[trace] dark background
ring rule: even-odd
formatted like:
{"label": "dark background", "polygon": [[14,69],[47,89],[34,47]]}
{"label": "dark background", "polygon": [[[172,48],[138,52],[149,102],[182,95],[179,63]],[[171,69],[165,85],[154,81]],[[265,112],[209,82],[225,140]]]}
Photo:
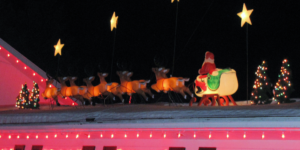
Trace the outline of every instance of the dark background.
{"label": "dark background", "polygon": [[[84,73],[84,67],[89,64],[96,71],[99,62],[104,69],[110,72],[114,35],[110,30],[110,20],[114,10],[119,17],[116,36],[114,59],[114,73],[117,69],[116,62],[126,62],[132,65],[133,79],[150,79],[155,83],[155,78],[151,68],[155,66],[153,59],[156,55],[164,55],[168,63],[166,67],[172,68],[176,12],[176,2],[171,5],[170,0],[116,0],[82,1],[74,0],[70,1],[48,0],[24,0],[20,1],[0,0],[0,37],[42,69],[55,76],[58,63],[58,56],[54,57],[54,46],[60,38],[64,45],[60,59],[60,68],[77,67],[79,78],[88,76]],[[253,25],[248,25],[249,41],[249,68],[248,89],[250,94],[254,79],[254,74],[258,65],[265,59],[268,63],[268,74],[272,83],[276,83],[282,60],[286,58],[290,61],[293,74],[292,82],[295,89],[292,97],[299,97],[299,88],[298,53],[300,49],[299,24],[299,2],[291,0],[279,1],[247,1],[236,0],[232,1],[208,0],[181,0],[179,4],[177,36],[176,57],[174,76],[181,76],[191,78],[190,84],[195,79],[203,62],[205,51],[212,51],[215,55],[215,63],[218,68],[232,68],[236,70],[239,82],[239,90],[232,96],[237,100],[246,99],[246,73],[247,69],[246,40],[246,26],[240,28],[241,20],[236,13],[241,12],[244,1],[248,9],[255,9],[250,17]],[[112,81],[119,82],[115,72],[112,77]],[[83,84],[79,80],[78,84]]]}

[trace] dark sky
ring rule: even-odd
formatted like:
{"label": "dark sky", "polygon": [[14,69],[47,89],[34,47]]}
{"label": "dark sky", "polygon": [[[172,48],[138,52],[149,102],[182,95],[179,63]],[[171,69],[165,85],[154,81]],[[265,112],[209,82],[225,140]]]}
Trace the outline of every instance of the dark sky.
{"label": "dark sky", "polygon": [[[20,1],[0,0],[0,37],[24,55],[34,63],[54,76],[56,74],[58,57],[54,57],[54,46],[60,38],[64,45],[60,59],[60,67],[65,68],[77,66],[80,78],[87,76],[84,72],[84,67],[89,64],[93,67],[96,73],[97,64],[101,63],[103,67],[110,72],[110,67],[115,33],[110,31],[110,19],[114,10],[119,18],[115,46],[114,61],[132,63],[133,79],[149,79],[156,81],[150,67],[155,67],[153,59],[156,55],[164,55],[168,68],[172,68],[176,12],[176,3],[171,4],[169,0],[114,0],[82,1],[74,0],[70,1],[50,0],[26,0]],[[246,99],[246,67],[246,26],[240,27],[240,19],[236,13],[241,12],[244,1],[248,9],[255,9],[250,17],[253,25],[248,25],[249,51],[249,94],[253,83],[256,67],[265,59],[269,65],[268,73],[273,83],[277,82],[277,76],[280,70],[282,60],[287,57],[290,61],[293,74],[292,84],[294,83],[295,91],[292,97],[299,97],[299,86],[298,55],[300,38],[298,21],[300,17],[298,9],[300,5],[298,1],[289,0],[281,1],[246,1],[236,0],[232,1],[208,0],[181,0],[179,4],[175,67],[174,76],[190,77],[192,82],[196,78],[198,69],[202,66],[206,50],[215,53],[215,63],[218,68],[232,68],[236,70],[240,86],[237,93],[233,95],[236,100]],[[114,73],[113,81],[119,81]],[[117,69],[115,62],[113,71]]]}

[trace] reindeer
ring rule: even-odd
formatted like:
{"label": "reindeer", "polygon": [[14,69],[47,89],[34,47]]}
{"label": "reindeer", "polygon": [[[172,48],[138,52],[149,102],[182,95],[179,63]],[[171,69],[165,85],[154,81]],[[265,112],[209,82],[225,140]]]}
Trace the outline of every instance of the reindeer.
{"label": "reindeer", "polygon": [[46,81],[46,86],[45,90],[42,94],[43,98],[46,99],[51,99],[51,98],[56,101],[56,105],[59,106],[60,106],[60,103],[58,101],[58,89],[52,85],[53,83],[53,79],[51,79],[47,74],[48,78]]}
{"label": "reindeer", "polygon": [[72,96],[73,97],[77,99],[83,104],[84,104],[84,96],[87,92],[87,87],[85,86],[78,86],[75,84],[75,80],[77,80],[77,77],[68,77],[69,82],[70,80],[70,85]]}
{"label": "reindeer", "polygon": [[93,82],[95,78],[94,76],[90,76],[92,77],[85,78],[82,80],[86,83],[87,87],[86,85],[87,89],[87,91],[84,95],[83,97],[89,100],[91,100],[92,97],[96,97],[99,96],[99,92],[96,87],[92,85],[92,80]]}
{"label": "reindeer", "polygon": [[185,81],[189,81],[189,78],[176,77],[172,77],[168,78],[166,74],[169,72],[169,69],[166,69],[162,67],[158,68],[152,68],[152,70],[155,74],[157,82],[156,83],[156,84],[151,85],[151,88],[157,92],[158,92],[162,91],[166,93],[169,91],[175,91],[173,92],[180,93],[186,100],[187,96],[185,93],[186,93],[192,97],[193,98],[194,96],[189,89],[189,88],[184,85]]}
{"label": "reindeer", "polygon": [[131,81],[131,77],[133,74],[132,72],[128,72],[128,73],[124,75],[126,80],[130,83],[128,88],[129,88],[129,92],[132,92],[129,94],[134,93],[136,93],[140,95],[147,101],[148,101],[148,98],[145,93],[149,94],[152,98],[154,98],[154,94],[151,93],[151,90],[146,87],[147,83],[151,82],[149,81],[151,80],[137,80]]}
{"label": "reindeer", "polygon": [[[108,76],[108,73],[100,73],[98,72],[97,74],[100,80],[100,84],[96,86],[96,90],[99,92],[99,96],[101,94],[103,95],[110,96],[110,97],[115,95],[115,96],[119,97],[122,102],[123,104],[124,102],[124,97],[123,99],[122,94],[124,94],[124,92],[122,92],[122,88],[120,87],[119,83],[114,82],[110,83],[106,83],[108,82],[104,79]],[[115,100],[115,97],[113,97],[113,100]]]}
{"label": "reindeer", "polygon": [[71,87],[68,87],[65,82],[69,80],[68,77],[58,77],[58,79],[61,85],[61,89],[59,93],[59,94],[62,98],[67,97],[68,97],[72,96],[72,92]]}

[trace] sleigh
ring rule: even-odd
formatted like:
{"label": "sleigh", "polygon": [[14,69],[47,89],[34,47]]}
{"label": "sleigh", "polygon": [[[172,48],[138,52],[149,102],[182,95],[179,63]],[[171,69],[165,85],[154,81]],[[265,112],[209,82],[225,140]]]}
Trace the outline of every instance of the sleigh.
{"label": "sleigh", "polygon": [[[238,82],[236,74],[236,71],[233,69],[216,69],[216,70],[211,73],[213,74],[201,75],[197,76],[196,81],[195,79],[196,86],[200,87],[202,89],[195,88],[195,95],[202,98],[199,103],[198,105],[202,105],[202,103],[209,97],[213,97],[211,98],[215,99],[216,96],[218,98],[216,99],[219,103],[219,105],[223,105],[223,101],[219,102],[219,98],[220,99],[224,101],[225,100],[227,106],[229,104],[228,97],[231,101],[235,106],[236,104],[231,96],[233,94],[237,91],[238,87]],[[214,105],[214,99],[213,101],[212,105]]]}

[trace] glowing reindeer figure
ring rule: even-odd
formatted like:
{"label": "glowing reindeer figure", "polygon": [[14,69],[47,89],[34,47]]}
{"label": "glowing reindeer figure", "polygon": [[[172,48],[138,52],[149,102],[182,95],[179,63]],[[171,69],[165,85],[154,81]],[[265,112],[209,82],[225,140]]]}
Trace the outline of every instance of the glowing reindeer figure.
{"label": "glowing reindeer figure", "polygon": [[61,89],[59,93],[59,94],[62,98],[67,97],[68,97],[72,96],[72,92],[71,87],[68,87],[65,82],[69,80],[68,77],[58,77],[58,79],[61,85]]}
{"label": "glowing reindeer figure", "polygon": [[84,96],[87,92],[87,87],[85,86],[78,86],[75,84],[75,80],[77,80],[77,77],[69,77],[70,85],[72,96],[73,97],[81,101],[82,104],[84,104]]}
{"label": "glowing reindeer figure", "polygon": [[124,99],[121,95],[125,93],[121,91],[121,87],[120,87],[119,83],[116,82],[108,83],[107,82],[105,79],[108,75],[108,73],[100,73],[98,72],[97,74],[100,80],[100,84],[96,86],[96,90],[100,93],[97,95],[103,94],[101,95],[110,96],[111,98],[111,95],[114,101],[115,99],[114,95],[115,96],[119,97],[122,102],[123,103],[124,103]]}
{"label": "glowing reindeer figure", "polygon": [[42,95],[44,99],[51,99],[51,98],[56,101],[56,105],[59,106],[60,106],[60,103],[58,101],[58,93],[59,93],[57,88],[53,86],[53,79],[50,79],[51,78],[47,75],[49,79],[47,79],[46,83],[46,87],[45,90],[42,94]]}
{"label": "glowing reindeer figure", "polygon": [[157,92],[158,92],[162,91],[166,93],[169,91],[173,91],[177,93],[180,93],[186,100],[187,96],[185,93],[186,93],[192,97],[193,98],[194,96],[189,89],[189,88],[184,85],[185,81],[189,81],[189,78],[176,77],[172,77],[168,78],[166,74],[169,72],[169,69],[166,69],[162,67],[158,68],[152,68],[152,71],[155,73],[156,79],[157,82],[150,87]]}
{"label": "glowing reindeer figure", "polygon": [[87,87],[87,91],[84,95],[83,97],[89,100],[91,100],[92,97],[96,97],[99,96],[99,90],[96,89],[98,88],[94,88],[96,87],[92,85],[92,80],[93,82],[95,78],[94,76],[90,76],[92,77],[85,78],[82,80],[86,83]]}
{"label": "glowing reindeer figure", "polygon": [[149,84],[150,80],[137,80],[131,81],[130,77],[134,74],[131,72],[127,72],[127,75],[126,73],[124,74],[125,78],[128,82],[127,85],[127,94],[131,95],[132,93],[136,93],[140,95],[147,101],[148,101],[148,96],[147,98],[146,93],[150,95],[153,99],[154,97],[154,96],[151,92],[151,90],[146,87],[146,86],[148,82]]}

